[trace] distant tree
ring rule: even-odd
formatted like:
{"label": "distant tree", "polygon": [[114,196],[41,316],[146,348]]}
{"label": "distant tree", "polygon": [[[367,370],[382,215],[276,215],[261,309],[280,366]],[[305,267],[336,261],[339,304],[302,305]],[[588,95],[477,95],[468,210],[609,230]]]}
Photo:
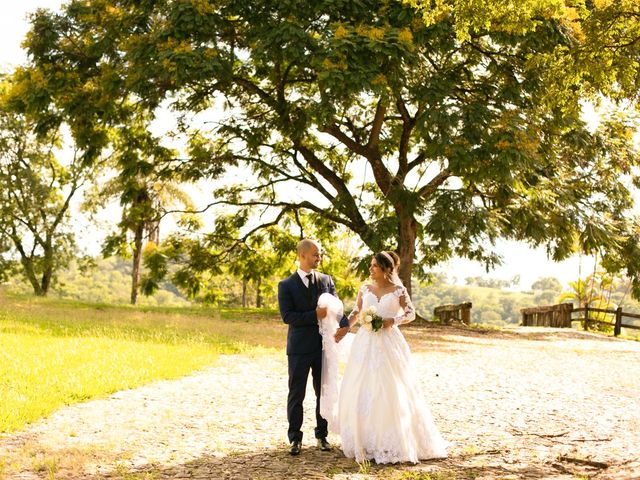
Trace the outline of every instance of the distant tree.
{"label": "distant tree", "polygon": [[[243,282],[243,297],[246,296],[246,287],[250,281],[256,286],[256,303],[262,305],[260,294],[269,282],[278,281],[291,273],[295,268],[297,242],[304,237],[313,238],[319,241],[323,247],[324,257],[320,270],[333,276],[339,296],[344,299],[354,297],[363,278],[354,265],[357,255],[348,244],[344,230],[328,228],[327,223],[302,215],[293,215],[284,221],[284,229],[277,220],[270,228],[262,228],[258,234],[250,230],[241,231],[246,220],[235,215],[218,215],[213,230],[197,236],[187,236],[181,233],[172,234],[159,247],[151,249],[145,254],[145,264],[147,268],[147,275],[143,281],[143,291],[151,294],[163,279],[167,278],[193,299],[201,294],[214,276],[226,273]],[[243,305],[249,304],[245,297]],[[208,298],[205,291],[203,298]]]}
{"label": "distant tree", "polygon": [[533,301],[535,305],[551,305],[555,303],[558,296],[558,290],[536,290]]}
{"label": "distant tree", "polygon": [[519,276],[514,277],[514,279],[510,280],[505,280],[492,278],[488,278],[480,276],[473,277],[467,277],[464,282],[468,285],[479,286],[477,287],[492,288],[499,289],[511,287],[515,284],[519,283]]}
{"label": "distant tree", "polygon": [[[137,304],[140,283],[143,253],[146,243],[160,244],[160,224],[169,209],[194,210],[193,201],[177,182],[162,177],[158,169],[176,155],[173,150],[159,146],[156,138],[151,135],[144,124],[140,123],[135,126],[119,129],[113,144],[115,149],[114,155],[115,165],[120,167],[118,175],[104,184],[96,186],[85,201],[85,208],[94,213],[106,202],[118,199],[122,208],[122,215],[116,231],[111,233],[106,239],[103,248],[103,255],[108,256],[115,254],[132,258],[131,287],[130,304]],[[186,223],[197,222],[194,215],[184,214],[181,220]]]}
{"label": "distant tree", "polygon": [[[58,152],[62,145],[60,130],[52,130],[41,136],[36,135],[36,124],[23,115],[13,112],[6,104],[3,97],[0,101],[0,248],[1,264],[15,264],[14,259],[18,260],[22,271],[37,296],[47,296],[57,270],[68,263],[76,254],[76,248],[73,231],[70,221],[70,202],[83,186],[92,179],[99,168],[99,163],[86,163],[83,151],[79,148],[67,153]],[[57,157],[70,156],[63,161]],[[9,87],[5,84],[3,90]]]}
{"label": "distant tree", "polygon": [[501,316],[499,312],[494,310],[488,309],[480,312],[477,316],[479,323],[483,323],[491,325],[503,325],[503,321]]}
{"label": "distant tree", "polygon": [[531,289],[534,290],[545,290],[558,292],[562,292],[562,286],[560,282],[554,277],[540,277],[532,284]]}
{"label": "distant tree", "polygon": [[520,308],[524,308],[524,305],[519,304],[517,300],[513,296],[509,295],[504,295],[500,297],[500,302],[503,314],[502,317],[503,321],[510,323],[518,323],[520,316]]}
{"label": "distant tree", "polygon": [[264,237],[257,236],[251,238],[250,242],[243,244],[237,248],[233,249],[230,253],[227,267],[230,273],[242,281],[242,307],[248,307],[247,288],[248,281],[255,283],[255,290],[256,294],[255,303],[256,308],[262,308],[262,284],[266,281],[278,270],[282,268],[282,260],[264,241]]}

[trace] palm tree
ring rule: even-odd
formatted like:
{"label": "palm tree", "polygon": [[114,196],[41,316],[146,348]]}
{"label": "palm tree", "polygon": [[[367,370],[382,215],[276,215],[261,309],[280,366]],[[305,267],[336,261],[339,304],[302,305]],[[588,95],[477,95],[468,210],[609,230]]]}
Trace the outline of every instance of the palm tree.
{"label": "palm tree", "polygon": [[[611,307],[609,299],[604,296],[605,290],[610,290],[612,281],[612,277],[601,271],[597,271],[590,275],[585,280],[579,279],[568,283],[570,291],[562,293],[558,298],[558,302],[572,301],[576,301],[579,308],[589,308],[608,309]],[[595,318],[603,321],[607,318],[607,314],[601,312],[597,312]],[[585,330],[589,329],[588,317],[584,319],[583,326]]]}

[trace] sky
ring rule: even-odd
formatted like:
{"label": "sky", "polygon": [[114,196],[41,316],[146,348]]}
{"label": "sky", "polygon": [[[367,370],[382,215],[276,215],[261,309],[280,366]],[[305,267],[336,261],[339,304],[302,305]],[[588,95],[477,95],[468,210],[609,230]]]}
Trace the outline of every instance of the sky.
{"label": "sky", "polygon": [[[533,249],[522,243],[502,241],[496,245],[496,251],[503,256],[503,265],[487,273],[483,265],[463,259],[455,259],[440,266],[438,270],[448,275],[450,279],[455,279],[457,283],[463,284],[466,277],[482,276],[506,280],[520,275],[520,289],[527,290],[537,278],[550,276],[558,278],[564,286],[569,281],[577,279],[581,270],[583,277],[593,270],[594,260],[589,257],[575,257],[559,263],[555,263],[548,259],[544,248]],[[0,30],[2,49],[0,49],[0,69],[6,71],[26,61],[26,55],[20,45],[29,27],[26,14],[40,8],[59,9],[64,2],[57,0],[4,0],[3,11],[0,17]]]}

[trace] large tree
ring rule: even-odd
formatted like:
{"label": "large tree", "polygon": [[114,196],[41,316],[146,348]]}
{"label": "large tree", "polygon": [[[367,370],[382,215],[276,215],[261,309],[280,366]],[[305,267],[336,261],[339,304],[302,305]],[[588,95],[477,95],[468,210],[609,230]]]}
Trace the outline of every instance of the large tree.
{"label": "large tree", "polygon": [[[611,41],[635,61],[627,62],[603,47],[605,55],[585,45],[585,38],[599,39],[604,46],[621,18],[637,23],[637,5],[623,1],[626,11],[610,12],[608,1],[569,9],[562,1],[548,2],[558,8],[525,10],[476,22],[464,7],[478,2],[435,2],[443,11],[420,10],[399,1],[365,1],[361,2],[278,0],[235,1],[161,0],[151,2],[75,0],[68,3],[61,14],[38,11],[27,44],[33,64],[21,72],[29,95],[19,101],[27,110],[43,112],[43,128],[60,115],[71,120],[77,138],[95,141],[93,127],[125,121],[130,112],[156,109],[168,99],[188,126],[192,113],[208,110],[224,101],[226,108],[211,131],[197,131],[196,154],[179,166],[184,176],[207,177],[238,164],[251,174],[235,187],[218,190],[216,202],[242,208],[266,207],[273,212],[267,224],[291,211],[306,210],[353,231],[370,249],[397,248],[403,262],[400,275],[408,286],[416,262],[422,268],[459,254],[491,265],[500,260],[490,247],[499,236],[547,246],[554,259],[563,259],[577,250],[605,249],[623,259],[637,250],[627,215],[633,203],[626,180],[639,160],[632,148],[632,123],[614,114],[604,119],[596,131],[589,130],[581,118],[582,101],[601,92],[631,97],[631,85],[637,85],[638,44],[626,30]],[[627,272],[638,279],[635,267]]]}

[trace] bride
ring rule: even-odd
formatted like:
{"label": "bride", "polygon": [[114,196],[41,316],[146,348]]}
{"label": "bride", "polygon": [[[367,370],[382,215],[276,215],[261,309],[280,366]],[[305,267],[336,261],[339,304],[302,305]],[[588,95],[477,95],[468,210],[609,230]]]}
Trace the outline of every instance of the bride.
{"label": "bride", "polygon": [[[355,307],[348,318],[350,328],[358,319],[358,314],[374,306],[379,316],[383,318],[383,327],[377,331],[366,328],[359,328],[352,344],[340,391],[338,412],[342,449],[345,455],[358,461],[373,460],[377,463],[417,462],[421,459],[445,458],[448,443],[441,437],[421,392],[408,345],[397,325],[415,320],[415,311],[407,291],[398,277],[399,257],[393,252],[382,251],[373,257],[369,268],[371,283],[362,286],[358,294]],[[348,328],[337,331],[336,340],[340,340]]]}

